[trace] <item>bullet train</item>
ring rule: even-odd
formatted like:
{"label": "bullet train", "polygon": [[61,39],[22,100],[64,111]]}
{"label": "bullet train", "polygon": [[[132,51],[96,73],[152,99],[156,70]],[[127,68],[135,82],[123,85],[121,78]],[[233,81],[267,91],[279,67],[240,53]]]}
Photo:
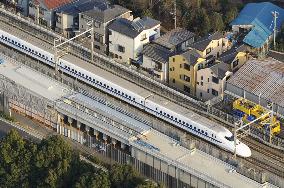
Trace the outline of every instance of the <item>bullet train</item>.
{"label": "bullet train", "polygon": [[[233,152],[236,150],[236,155],[243,157],[251,157],[251,151],[248,146],[238,140],[235,149],[234,142],[234,136],[229,130],[219,125],[212,121],[170,102],[163,102],[162,98],[156,95],[151,95],[146,97],[141,95],[133,89],[132,90],[126,86],[123,87],[116,83],[93,73],[87,69],[85,69],[68,61],[63,57],[58,60],[58,66],[59,70],[88,84],[94,86],[94,87],[120,99],[170,123],[182,129],[206,140],[228,151]],[[17,37],[2,30],[0,30],[0,42],[26,54],[48,65],[53,67],[55,66],[53,54],[42,49]]]}

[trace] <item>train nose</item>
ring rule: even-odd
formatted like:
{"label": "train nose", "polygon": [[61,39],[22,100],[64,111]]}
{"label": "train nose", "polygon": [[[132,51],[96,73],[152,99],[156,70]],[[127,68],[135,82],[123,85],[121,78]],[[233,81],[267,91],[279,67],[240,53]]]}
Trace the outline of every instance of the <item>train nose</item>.
{"label": "train nose", "polygon": [[243,143],[241,143],[236,146],[236,151],[237,155],[241,156],[242,157],[250,157],[251,155],[251,151],[249,147]]}

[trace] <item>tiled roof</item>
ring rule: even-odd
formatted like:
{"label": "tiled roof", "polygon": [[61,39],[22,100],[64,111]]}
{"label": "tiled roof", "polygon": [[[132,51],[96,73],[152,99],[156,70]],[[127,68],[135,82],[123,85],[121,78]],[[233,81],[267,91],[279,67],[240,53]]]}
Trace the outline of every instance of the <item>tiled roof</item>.
{"label": "tiled roof", "polygon": [[71,2],[75,0],[34,0],[35,4],[39,4],[40,3],[44,5],[47,9],[52,10],[58,7]]}
{"label": "tiled roof", "polygon": [[217,40],[225,36],[223,34],[219,32],[216,32],[212,34],[209,34],[206,36],[199,39],[192,44],[191,47],[200,51],[204,51],[209,44],[212,40]]}
{"label": "tiled roof", "polygon": [[222,53],[218,59],[219,60],[222,62],[226,63],[230,63],[229,64],[235,59],[236,55],[240,52],[246,52],[247,48],[247,46],[243,44],[237,46],[233,46],[230,50],[225,51],[227,52]]}
{"label": "tiled roof", "polygon": [[99,2],[95,4],[93,9],[87,11],[82,13],[83,14],[88,16],[95,20],[96,20],[102,23],[105,23],[110,21],[128,12],[132,12],[130,10],[123,7],[119,5],[111,5],[105,2]]}
{"label": "tiled roof", "polygon": [[239,14],[238,17],[229,25],[252,25],[254,26],[251,31],[247,34],[243,41],[253,47],[257,48],[261,47],[272,33],[274,28],[274,18],[272,14],[273,10],[278,12],[277,25],[276,23],[278,30],[279,30],[284,20],[284,9],[281,8],[269,2],[263,2],[261,3],[250,3],[245,6]]}
{"label": "tiled roof", "polygon": [[223,79],[225,76],[227,71],[229,71],[230,66],[228,64],[221,62],[217,64],[210,67],[209,68],[219,79]]}
{"label": "tiled roof", "polygon": [[[228,80],[228,84],[244,90],[259,97],[260,93],[263,99],[270,100],[275,103],[283,107],[284,107],[284,63],[276,60],[272,58],[270,58],[263,60],[251,60],[246,63]],[[235,92],[234,88],[231,92]]]}
{"label": "tiled roof", "polygon": [[166,47],[170,49],[174,48],[177,45],[194,37],[195,35],[195,34],[185,29],[181,28],[177,28],[168,32],[155,40],[154,42],[161,45]]}
{"label": "tiled roof", "polygon": [[60,12],[71,15],[76,15],[80,13],[94,8],[95,4],[99,1],[97,0],[76,0],[78,1],[74,1],[71,3],[65,4],[55,9],[56,12]]}
{"label": "tiled roof", "polygon": [[151,43],[149,43],[143,47],[143,52],[142,50],[143,55],[144,55],[153,59],[156,61],[164,63],[167,63],[169,60],[170,55],[171,57],[171,51],[168,49],[157,44]]}
{"label": "tiled roof", "polygon": [[189,50],[181,54],[181,56],[182,56],[186,59],[188,63],[194,66],[197,62],[197,60],[201,57],[199,53],[197,52],[195,51],[197,50],[191,49],[193,50]]}
{"label": "tiled roof", "polygon": [[116,20],[108,26],[109,29],[120,33],[129,37],[134,38],[138,36],[143,30],[149,29],[154,27],[160,25],[160,22],[151,18],[147,17],[140,19],[136,19],[132,21],[128,20],[129,19],[121,18]]}

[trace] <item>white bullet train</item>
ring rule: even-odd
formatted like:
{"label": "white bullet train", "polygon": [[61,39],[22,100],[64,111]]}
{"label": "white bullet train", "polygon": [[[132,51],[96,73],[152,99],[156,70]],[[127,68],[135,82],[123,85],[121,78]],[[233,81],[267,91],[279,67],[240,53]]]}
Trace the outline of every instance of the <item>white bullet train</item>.
{"label": "white bullet train", "polygon": [[[164,120],[184,130],[215,144],[224,149],[229,151],[234,152],[234,138],[232,133],[227,129],[210,120],[170,102],[163,102],[162,98],[156,95],[152,95],[145,97],[127,87],[121,87],[120,84],[115,84],[114,82],[97,75],[82,67],[71,63],[64,59],[59,59],[58,65],[61,71],[93,86],[128,103],[146,111],[151,114]],[[53,67],[55,66],[54,59],[54,55],[19,38],[0,29],[0,42],[37,59],[46,64]],[[251,157],[251,151],[249,147],[237,139],[236,151],[237,155],[243,157]]]}

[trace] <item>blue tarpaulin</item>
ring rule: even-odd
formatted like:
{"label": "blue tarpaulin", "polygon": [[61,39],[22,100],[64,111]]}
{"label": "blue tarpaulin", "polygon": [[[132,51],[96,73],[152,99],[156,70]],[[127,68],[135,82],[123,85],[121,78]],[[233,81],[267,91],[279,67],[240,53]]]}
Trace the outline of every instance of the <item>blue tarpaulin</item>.
{"label": "blue tarpaulin", "polygon": [[274,26],[274,18],[272,14],[273,11],[277,11],[279,13],[278,16],[276,25],[277,27],[278,32],[279,31],[284,20],[284,9],[281,8],[271,3],[267,2],[263,2],[261,3],[250,3],[245,6],[239,14],[237,18],[231,22],[230,26],[235,25],[252,25],[254,26],[251,31],[247,34],[243,40],[243,41],[251,46],[256,48],[260,48],[266,41],[273,32]]}

